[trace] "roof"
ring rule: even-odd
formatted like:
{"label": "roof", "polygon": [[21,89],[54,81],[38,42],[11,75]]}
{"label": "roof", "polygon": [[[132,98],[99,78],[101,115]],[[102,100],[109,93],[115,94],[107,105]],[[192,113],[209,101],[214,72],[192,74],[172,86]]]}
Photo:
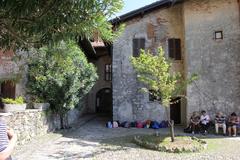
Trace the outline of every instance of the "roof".
{"label": "roof", "polygon": [[109,21],[113,24],[124,22],[131,19],[136,17],[138,16],[142,16],[147,13],[151,12],[157,9],[169,7],[176,3],[182,2],[184,0],[160,0],[158,1],[153,3],[140,8],[129,12],[113,19]]}

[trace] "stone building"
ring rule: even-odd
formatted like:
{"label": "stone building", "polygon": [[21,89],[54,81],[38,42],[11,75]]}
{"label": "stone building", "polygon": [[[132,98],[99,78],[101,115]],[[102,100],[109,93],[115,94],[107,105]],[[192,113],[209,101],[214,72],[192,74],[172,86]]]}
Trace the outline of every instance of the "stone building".
{"label": "stone building", "polygon": [[[24,65],[24,60],[22,59],[18,61],[13,61],[14,53],[13,51],[4,51],[6,52],[0,51],[0,92],[3,97],[11,98],[15,98],[19,96],[24,96],[25,94],[26,74],[25,69],[26,69]],[[19,51],[18,53],[18,57],[19,56],[23,55],[23,52]]]}
{"label": "stone building", "polygon": [[[130,56],[138,56],[140,47],[155,53],[158,47],[162,46],[165,51],[166,57],[172,58],[173,66],[173,70],[180,71],[186,78],[195,72],[199,75],[199,79],[187,87],[185,91],[186,99],[182,99],[180,103],[173,105],[169,107],[170,117],[178,124],[185,124],[193,111],[207,110],[212,117],[216,111],[221,111],[227,114],[234,111],[240,114],[240,23],[240,0],[161,0],[123,15],[111,20],[114,26],[124,23],[126,25],[125,29],[118,39],[115,40],[112,45],[105,44],[97,37],[91,42],[88,40],[81,40],[79,44],[85,52],[90,62],[94,63],[98,69],[99,78],[92,90],[86,97],[85,112],[92,113],[106,113],[112,117],[112,119],[123,121],[127,120],[131,121],[151,119],[160,121],[166,119],[165,109],[152,99],[148,94],[139,92],[141,85],[137,80],[136,75],[129,60]],[[9,60],[13,53],[0,54],[0,78],[6,80],[12,80],[18,75],[19,69],[18,64]],[[14,97],[24,94],[24,78],[15,85],[10,85],[12,81],[1,83],[1,94],[7,94],[6,90],[12,90],[11,95],[5,95]]]}
{"label": "stone building", "polygon": [[[147,94],[139,92],[141,85],[137,80],[136,75],[129,60],[129,56],[138,56],[140,47],[141,48],[155,52],[160,45],[164,48],[166,56],[172,59],[173,63],[173,70],[180,71],[186,78],[195,73],[199,74],[199,79],[187,87],[185,91],[186,99],[182,99],[180,103],[170,106],[170,117],[178,124],[186,124],[187,120],[193,111],[207,110],[212,117],[216,111],[221,111],[227,114],[234,111],[240,114],[240,53],[240,4],[239,0],[179,0],[175,1],[169,0],[161,0],[123,15],[111,20],[114,26],[125,23],[125,29],[118,39],[112,45],[112,51],[106,50],[109,59],[107,60],[100,56],[95,62],[98,67],[100,75],[100,80],[89,95],[89,100],[87,101],[91,103],[89,111],[94,113],[101,102],[109,101],[104,96],[97,98],[102,89],[107,88],[112,89],[112,109],[113,119],[122,121],[147,120],[145,119],[161,120],[166,119],[165,109],[156,102]],[[103,82],[104,65],[112,63],[112,82],[107,83]],[[97,51],[96,55],[101,54],[103,51]],[[104,102],[100,106],[105,107]]]}

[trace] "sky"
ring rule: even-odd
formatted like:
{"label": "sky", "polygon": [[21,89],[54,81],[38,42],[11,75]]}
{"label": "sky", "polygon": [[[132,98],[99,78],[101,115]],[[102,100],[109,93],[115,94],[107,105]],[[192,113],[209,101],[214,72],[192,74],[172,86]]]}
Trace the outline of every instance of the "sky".
{"label": "sky", "polygon": [[157,1],[159,0],[124,0],[124,6],[122,10],[118,13],[115,15],[120,16],[130,11],[140,8],[144,6],[152,3]]}

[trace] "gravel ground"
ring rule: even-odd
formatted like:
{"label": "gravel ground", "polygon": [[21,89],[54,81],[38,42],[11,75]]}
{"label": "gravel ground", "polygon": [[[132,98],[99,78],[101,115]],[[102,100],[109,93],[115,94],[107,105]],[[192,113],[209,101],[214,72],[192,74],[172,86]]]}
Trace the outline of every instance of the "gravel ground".
{"label": "gravel ground", "polygon": [[[93,160],[165,160],[240,160],[240,155],[239,151],[240,145],[240,137],[230,138],[226,137],[209,135],[206,137],[199,137],[204,139],[209,143],[208,149],[200,153],[182,154],[164,153],[140,148],[131,142],[133,134],[153,134],[155,131],[151,129],[138,129],[134,128],[128,129],[122,128],[108,129],[104,126],[107,119],[98,117],[82,125],[77,125],[71,130],[67,132],[59,134],[51,134],[40,137],[31,143],[18,149],[14,156],[19,160],[66,160],[76,160],[80,159]],[[181,132],[182,128],[176,128],[176,132],[179,134],[184,134]],[[160,129],[159,133],[167,133],[168,129]]]}

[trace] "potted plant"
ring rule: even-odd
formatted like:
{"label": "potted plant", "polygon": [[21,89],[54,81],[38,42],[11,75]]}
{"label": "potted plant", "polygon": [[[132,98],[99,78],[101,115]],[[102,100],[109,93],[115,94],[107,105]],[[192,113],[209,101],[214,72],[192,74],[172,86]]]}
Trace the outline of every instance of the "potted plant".
{"label": "potted plant", "polygon": [[26,109],[26,103],[24,103],[24,101],[23,97],[20,96],[14,99],[10,98],[3,98],[4,108],[2,111],[8,113],[8,112],[23,111]]}
{"label": "potted plant", "polygon": [[40,98],[36,97],[35,99],[35,96],[32,100],[34,109],[45,110],[49,108],[50,104],[45,102],[43,102],[45,101]]}

